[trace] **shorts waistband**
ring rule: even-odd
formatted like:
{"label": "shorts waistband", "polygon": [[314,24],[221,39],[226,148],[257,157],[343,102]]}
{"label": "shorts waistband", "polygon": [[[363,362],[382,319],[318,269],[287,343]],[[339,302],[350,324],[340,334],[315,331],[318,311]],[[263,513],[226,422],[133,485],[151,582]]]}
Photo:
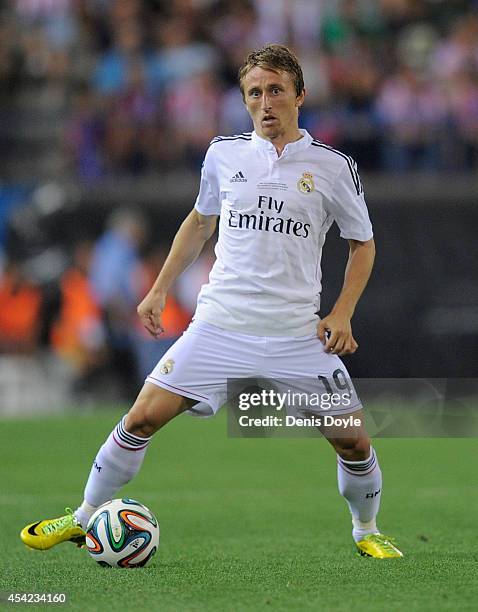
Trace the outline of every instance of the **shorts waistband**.
{"label": "shorts waistband", "polygon": [[189,325],[186,331],[202,330],[212,332],[210,333],[222,334],[226,333],[230,337],[234,337],[248,339],[264,339],[276,341],[292,341],[309,340],[318,337],[315,333],[299,336],[268,336],[266,335],[262,336],[240,332],[236,330],[220,327],[200,319],[194,319]]}

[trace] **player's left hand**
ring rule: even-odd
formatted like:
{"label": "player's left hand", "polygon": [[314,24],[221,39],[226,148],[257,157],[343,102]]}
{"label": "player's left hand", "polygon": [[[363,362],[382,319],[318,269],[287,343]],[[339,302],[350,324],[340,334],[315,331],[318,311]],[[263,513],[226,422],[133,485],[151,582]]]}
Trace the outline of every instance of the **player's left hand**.
{"label": "player's left hand", "polygon": [[317,333],[318,337],[325,346],[325,351],[334,354],[341,356],[354,353],[358,349],[358,344],[353,337],[352,332],[350,318],[343,315],[331,313],[320,321]]}

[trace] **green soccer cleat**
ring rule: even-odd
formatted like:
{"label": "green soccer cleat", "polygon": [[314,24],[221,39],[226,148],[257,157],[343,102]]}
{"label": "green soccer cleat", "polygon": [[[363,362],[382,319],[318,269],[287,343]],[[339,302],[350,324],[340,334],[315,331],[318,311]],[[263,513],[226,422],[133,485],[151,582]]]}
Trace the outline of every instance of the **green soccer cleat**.
{"label": "green soccer cleat", "polygon": [[58,518],[39,521],[26,526],[20,533],[21,540],[30,548],[40,550],[47,550],[62,542],[69,541],[73,542],[80,548],[85,545],[85,532],[78,522],[71,509],[67,507],[65,510],[67,514]]}
{"label": "green soccer cleat", "polygon": [[395,545],[394,539],[382,534],[368,534],[356,543],[356,545],[360,553],[360,555],[379,559],[398,558],[403,557],[403,554]]}

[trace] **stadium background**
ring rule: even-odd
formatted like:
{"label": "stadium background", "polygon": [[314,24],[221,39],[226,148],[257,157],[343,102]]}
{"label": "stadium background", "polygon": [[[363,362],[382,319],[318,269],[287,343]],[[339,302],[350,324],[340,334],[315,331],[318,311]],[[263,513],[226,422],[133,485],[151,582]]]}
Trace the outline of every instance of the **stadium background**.
{"label": "stadium background", "polygon": [[[304,67],[308,95],[300,122],[317,138],[357,158],[376,232],[378,256],[373,277],[353,323],[362,350],[348,364],[354,376],[439,377],[473,376],[478,355],[476,260],[478,129],[478,18],[476,3],[393,0],[377,2],[238,1],[186,0],[165,2],[41,0],[5,2],[1,13],[0,62],[1,101],[0,292],[3,305],[0,317],[0,382],[14,411],[25,407],[25,398],[18,398],[20,368],[11,364],[28,364],[33,403],[62,405],[69,394],[82,403],[108,389],[121,398],[131,399],[144,375],[168,342],[151,343],[135,321],[134,309],[158,269],[178,225],[194,202],[203,154],[212,136],[251,130],[235,81],[236,69],[249,49],[268,41],[285,41],[296,50]],[[183,330],[194,308],[195,293],[206,277],[213,256],[210,249],[176,287],[169,309],[167,337],[173,339]],[[338,293],[346,251],[344,242],[329,239],[324,255],[324,312]],[[35,392],[34,377],[40,385],[60,377],[54,396],[55,383]],[[111,221],[111,213],[121,210],[132,219]]]}
{"label": "stadium background", "polygon": [[[371,377],[474,377],[478,358],[478,288],[476,270],[478,135],[478,5],[477,1],[403,0],[335,0],[328,2],[301,0],[8,0],[0,7],[0,406],[5,493],[1,500],[24,521],[31,519],[32,498],[57,513],[58,494],[48,497],[29,468],[24,451],[32,443],[44,459],[42,478],[69,447],[54,443],[50,436],[68,437],[72,411],[45,422],[40,441],[34,437],[40,422],[28,415],[73,410],[84,415],[77,437],[91,455],[110,425],[91,437],[87,435],[100,408],[99,422],[112,423],[135,394],[148,368],[188,324],[198,287],[205,281],[213,258],[211,246],[175,286],[168,306],[166,334],[159,343],[148,339],[135,318],[135,307],[160,266],[176,229],[194,202],[202,157],[212,136],[251,130],[235,81],[236,70],[247,52],[265,42],[286,42],[296,51],[304,68],[308,96],[300,121],[314,136],[356,158],[376,232],[378,262],[354,320],[354,332],[362,349],[346,363],[353,375]],[[347,253],[346,245],[332,229],[325,248],[323,312],[338,294]],[[447,459],[450,487],[464,485],[464,477],[454,484],[454,468],[461,469],[456,446],[431,441],[423,470]],[[415,447],[409,446],[409,470],[425,459]],[[23,416],[24,442],[15,445],[17,416]],[[434,490],[440,504],[451,490],[437,480]],[[73,471],[81,479],[90,460],[89,454]],[[77,491],[79,485],[64,477],[65,491]],[[190,444],[197,442],[191,425],[184,425]],[[26,509],[20,502],[26,490],[32,492]],[[148,502],[146,476],[139,489]],[[398,501],[400,473],[393,468]]]}

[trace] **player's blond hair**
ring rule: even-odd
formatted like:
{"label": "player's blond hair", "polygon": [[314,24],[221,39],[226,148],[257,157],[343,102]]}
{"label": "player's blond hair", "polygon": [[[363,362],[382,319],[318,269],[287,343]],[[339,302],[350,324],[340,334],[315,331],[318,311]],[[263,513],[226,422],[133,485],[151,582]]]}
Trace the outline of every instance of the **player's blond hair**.
{"label": "player's blond hair", "polygon": [[278,44],[267,44],[261,48],[250,53],[245,60],[238,72],[238,77],[240,89],[244,99],[243,80],[249,71],[255,67],[259,67],[279,72],[287,72],[292,76],[297,96],[301,95],[304,89],[304,82],[302,69],[295,54],[287,47]]}

